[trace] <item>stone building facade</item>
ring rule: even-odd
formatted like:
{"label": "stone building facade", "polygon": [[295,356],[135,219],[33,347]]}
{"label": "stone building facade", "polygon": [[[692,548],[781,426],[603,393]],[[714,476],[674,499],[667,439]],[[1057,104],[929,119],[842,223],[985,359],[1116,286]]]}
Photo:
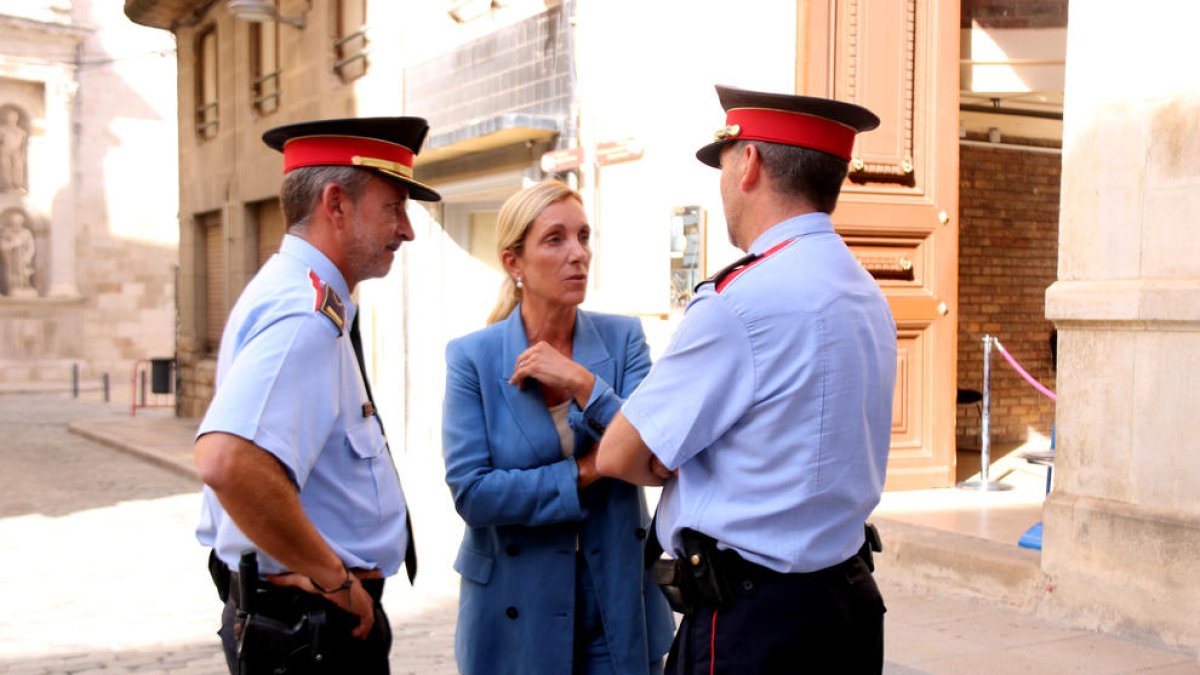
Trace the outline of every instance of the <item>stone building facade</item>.
{"label": "stone building facade", "polygon": [[101,1],[29,0],[0,7],[0,270],[0,385],[10,389],[68,387],[76,369],[83,381],[93,381],[110,374],[114,400],[131,400],[134,365],[149,357],[172,357],[175,331],[174,290],[177,226],[174,96],[164,96],[174,78],[173,41],[163,33],[128,24],[118,3]]}
{"label": "stone building facade", "polygon": [[[1189,562],[1200,557],[1200,424],[1192,395],[1200,376],[1200,192],[1200,72],[1187,66],[1196,54],[1194,27],[1200,19],[1200,6],[1186,0],[1164,0],[1137,12],[1114,12],[1098,3],[1071,3],[1057,280],[1046,292],[1046,315],[1059,328],[1058,401],[1058,453],[1055,488],[1047,497],[1044,513],[1045,609],[1094,628],[1151,634],[1194,649],[1200,648],[1200,590]],[[1111,48],[1116,40],[1128,44],[1118,55]]]}

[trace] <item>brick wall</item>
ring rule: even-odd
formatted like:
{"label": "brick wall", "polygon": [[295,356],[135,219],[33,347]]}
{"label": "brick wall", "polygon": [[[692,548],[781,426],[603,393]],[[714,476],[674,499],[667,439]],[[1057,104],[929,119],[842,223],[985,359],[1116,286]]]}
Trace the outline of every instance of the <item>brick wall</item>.
{"label": "brick wall", "polygon": [[[1045,319],[1044,290],[1057,279],[1059,194],[1062,157],[1056,154],[963,145],[960,152],[960,210],[958,387],[982,391],[982,338],[986,333],[998,338],[1010,354],[1036,379],[1052,390],[1056,387],[1049,342],[1053,324]],[[1055,404],[1030,386],[993,350],[991,365],[991,442],[1006,443],[1026,440],[1031,430],[1049,436],[1054,418]],[[961,447],[979,447],[979,415],[974,405],[958,407],[957,440]]]}
{"label": "brick wall", "polygon": [[1005,28],[1012,29],[1035,28],[1061,28],[1067,26],[1068,0],[963,0],[961,7],[961,28],[971,28],[973,22],[984,28]]}

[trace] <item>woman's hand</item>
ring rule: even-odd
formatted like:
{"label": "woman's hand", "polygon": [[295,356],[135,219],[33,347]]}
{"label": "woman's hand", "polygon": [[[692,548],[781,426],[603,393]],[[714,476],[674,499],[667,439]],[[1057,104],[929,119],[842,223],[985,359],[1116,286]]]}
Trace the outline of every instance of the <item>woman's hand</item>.
{"label": "woman's hand", "polygon": [[566,390],[581,408],[586,407],[595,383],[595,376],[585,368],[564,355],[544,340],[526,349],[517,359],[514,371],[508,382],[523,388],[525,378],[533,378],[545,386]]}

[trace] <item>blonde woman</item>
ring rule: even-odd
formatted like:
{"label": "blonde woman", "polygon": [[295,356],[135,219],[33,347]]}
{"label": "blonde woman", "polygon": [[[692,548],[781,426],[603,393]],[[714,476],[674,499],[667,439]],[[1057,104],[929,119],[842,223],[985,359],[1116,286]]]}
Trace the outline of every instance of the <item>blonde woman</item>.
{"label": "blonde woman", "polygon": [[443,436],[448,485],[467,528],[455,567],[462,577],[455,653],[462,674],[658,673],[673,636],[673,620],[661,594],[645,573],[642,550],[649,522],[642,488],[596,475],[594,449],[607,424],[650,368],[648,349],[637,319],[581,311],[591,258],[590,229],[578,192],[551,180],[524,189],[504,203],[497,222],[498,253],[507,275],[488,327],[448,344]]}

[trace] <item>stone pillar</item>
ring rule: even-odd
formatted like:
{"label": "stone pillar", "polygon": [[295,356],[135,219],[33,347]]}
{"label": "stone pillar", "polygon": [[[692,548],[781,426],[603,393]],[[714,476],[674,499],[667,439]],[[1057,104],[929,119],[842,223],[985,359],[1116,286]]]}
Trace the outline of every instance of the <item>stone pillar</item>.
{"label": "stone pillar", "polygon": [[1088,628],[1156,636],[1173,645],[1200,647],[1200,587],[1194,565],[1200,555],[1200,410],[1195,402],[1200,381],[1200,70],[1182,65],[1194,62],[1200,7],[1192,0],[1164,0],[1114,11],[1111,3],[1070,3],[1058,281],[1047,291],[1047,315],[1059,329],[1056,486],[1045,502],[1043,568],[1048,580],[1042,608]]}
{"label": "stone pillar", "polygon": [[52,220],[50,224],[47,296],[52,297],[74,297],[80,295],[76,283],[76,227],[75,200],[71,171],[74,161],[72,150],[73,132],[72,124],[74,99],[78,86],[71,72],[61,72],[58,78],[47,82],[45,88],[45,144],[43,148],[50,160],[43,165],[43,169],[48,171],[47,182],[52,183],[55,189],[52,199]]}

